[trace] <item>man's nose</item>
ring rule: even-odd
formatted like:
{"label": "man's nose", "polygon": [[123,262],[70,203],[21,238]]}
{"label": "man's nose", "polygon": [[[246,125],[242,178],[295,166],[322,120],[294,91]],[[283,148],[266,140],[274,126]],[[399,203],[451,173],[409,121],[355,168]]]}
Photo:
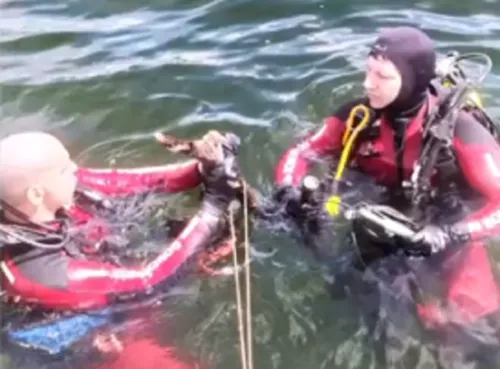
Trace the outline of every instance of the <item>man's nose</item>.
{"label": "man's nose", "polygon": [[365,77],[363,84],[363,86],[366,90],[370,90],[374,89],[375,85],[373,84],[372,80],[369,75],[370,74],[366,74]]}

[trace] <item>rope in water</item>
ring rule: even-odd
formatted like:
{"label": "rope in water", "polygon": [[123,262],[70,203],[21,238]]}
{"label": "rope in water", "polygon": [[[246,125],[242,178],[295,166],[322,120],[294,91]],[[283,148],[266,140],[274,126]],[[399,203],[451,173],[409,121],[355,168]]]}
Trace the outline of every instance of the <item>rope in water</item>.
{"label": "rope in water", "polygon": [[247,319],[247,338],[248,352],[247,350],[249,369],[253,369],[253,360],[252,325],[251,318],[252,314],[251,309],[251,293],[250,256],[249,233],[248,210],[248,191],[246,182],[243,181],[243,186],[244,214],[244,234],[245,256],[245,271],[246,281]]}
{"label": "rope in water", "polygon": [[238,264],[237,260],[236,239],[234,223],[234,216],[232,208],[230,208],[230,220],[231,242],[233,249],[233,255],[234,273],[236,293],[237,312],[238,322],[238,327],[240,342],[240,351],[241,357],[242,369],[247,369],[247,364],[246,349],[244,331],[242,311],[241,292],[239,277],[237,271]]}
{"label": "rope in water", "polygon": [[244,235],[245,257],[244,265],[246,297],[246,338],[244,333],[245,329],[243,318],[243,309],[241,288],[239,279],[238,270],[235,229],[234,224],[234,216],[232,208],[230,208],[230,219],[231,241],[233,249],[233,258],[237,308],[238,326],[240,341],[240,349],[242,369],[253,369],[253,349],[252,338],[251,307],[251,290],[250,267],[250,250],[248,233],[249,229],[248,224],[248,200],[246,183],[243,184],[244,230]]}

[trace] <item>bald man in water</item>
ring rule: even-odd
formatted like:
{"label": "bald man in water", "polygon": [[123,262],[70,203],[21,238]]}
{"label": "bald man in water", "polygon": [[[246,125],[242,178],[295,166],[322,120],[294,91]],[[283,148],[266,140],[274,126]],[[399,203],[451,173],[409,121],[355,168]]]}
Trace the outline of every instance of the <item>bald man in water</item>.
{"label": "bald man in water", "polygon": [[[65,147],[55,136],[41,132],[26,132],[12,135],[0,140],[0,247],[1,252],[0,275],[9,300],[56,310],[73,310],[103,307],[125,292],[145,292],[172,276],[193,254],[201,249],[218,228],[219,219],[231,197],[231,191],[224,188],[226,172],[204,168],[203,164],[196,161],[175,165],[127,170],[95,169],[78,168]],[[90,223],[94,214],[83,208],[74,195],[77,187],[82,185],[107,196],[136,194],[147,191],[175,192],[194,187],[202,183],[207,187],[206,208],[193,218],[174,243],[166,245],[158,257],[142,268],[129,268],[95,260],[97,245],[102,244],[100,237],[106,235],[100,225],[91,238],[71,237],[62,242],[70,229]],[[159,367],[188,369],[192,367],[178,360],[173,349],[161,347],[152,341],[127,337],[131,332],[120,334],[120,339],[113,333],[101,329],[99,334],[94,336],[93,346],[106,357],[137,367],[144,367],[144,361],[132,359],[147,357]],[[216,164],[216,170],[223,165],[222,147],[225,137],[213,131],[194,143],[201,156]],[[85,252],[74,252],[90,245],[94,252],[87,258]],[[33,356],[22,353],[18,359],[33,362]],[[207,198],[216,192],[217,200]],[[112,346],[102,342],[114,342]]]}
{"label": "bald man in water", "polygon": [[[0,231],[4,231],[4,244],[0,272],[5,282],[4,288],[8,295],[19,301],[57,310],[98,308],[105,306],[123,294],[145,292],[172,276],[195,254],[200,251],[219,228],[221,218],[232,196],[232,191],[224,187],[229,176],[224,169],[221,144],[225,138],[216,132],[211,132],[194,144],[221,170],[210,169],[202,176],[204,164],[194,161],[180,164],[130,170],[78,168],[61,142],[54,136],[41,132],[26,132],[9,136],[0,141],[0,199],[3,210],[0,215]],[[202,183],[207,188],[205,205],[173,243],[165,245],[164,250],[152,261],[141,268],[122,266],[96,260],[96,245],[101,245],[103,237],[107,236],[107,228],[100,223],[83,238],[73,231],[93,220],[94,214],[74,199],[77,186],[83,186],[108,197],[156,191],[163,192],[175,192],[195,187]],[[93,250],[91,259],[84,250]]]}
{"label": "bald man in water", "polygon": [[[0,141],[0,199],[24,214],[33,222],[40,223],[53,221],[59,208],[69,209],[73,203],[74,194],[77,184],[77,166],[71,159],[69,153],[60,141],[51,135],[39,132],[28,132],[10,136]],[[8,219],[21,220],[6,208],[5,215]]]}

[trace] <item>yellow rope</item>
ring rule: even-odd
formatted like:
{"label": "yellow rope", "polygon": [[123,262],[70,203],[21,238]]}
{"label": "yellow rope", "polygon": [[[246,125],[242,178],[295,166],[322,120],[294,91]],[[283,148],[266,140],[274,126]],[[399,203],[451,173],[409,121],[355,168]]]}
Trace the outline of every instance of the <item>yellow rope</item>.
{"label": "yellow rope", "polygon": [[[362,104],[361,104],[354,107],[351,111],[348,119],[346,128],[342,138],[342,145],[344,146],[334,179],[332,190],[333,188],[333,193],[325,203],[325,209],[330,216],[335,216],[340,213],[341,199],[340,195],[337,193],[338,189],[338,183],[342,177],[343,173],[348,162],[349,156],[351,152],[353,144],[361,131],[367,127],[370,121],[370,112],[368,107]],[[364,115],[361,121],[353,131],[353,127],[356,116],[360,112]]]}

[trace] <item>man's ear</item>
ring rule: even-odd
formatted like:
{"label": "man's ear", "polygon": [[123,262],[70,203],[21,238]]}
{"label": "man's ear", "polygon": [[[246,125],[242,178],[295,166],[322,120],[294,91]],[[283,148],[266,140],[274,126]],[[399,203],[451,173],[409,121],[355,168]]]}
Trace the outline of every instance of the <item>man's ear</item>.
{"label": "man's ear", "polygon": [[27,199],[29,203],[35,206],[38,206],[42,204],[44,200],[45,195],[45,191],[42,187],[38,186],[31,186],[26,190],[25,194]]}

